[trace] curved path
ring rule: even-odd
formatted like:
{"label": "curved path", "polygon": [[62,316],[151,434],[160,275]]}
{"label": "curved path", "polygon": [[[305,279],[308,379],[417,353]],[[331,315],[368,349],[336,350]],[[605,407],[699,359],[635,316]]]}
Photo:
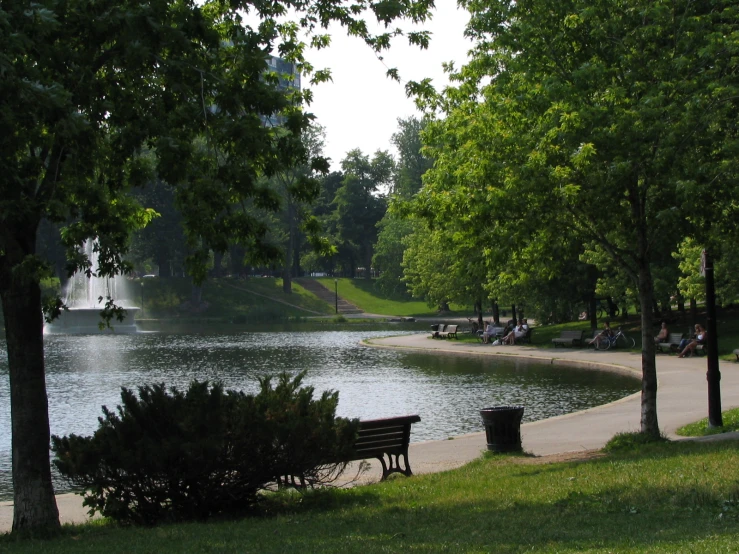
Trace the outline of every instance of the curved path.
{"label": "curved path", "polygon": [[[540,456],[599,449],[617,433],[640,430],[640,392],[615,402],[587,410],[522,425],[522,442],[525,452]],[[430,339],[427,333],[374,339],[364,343],[369,346],[418,350],[446,355],[475,355],[515,357],[572,366],[576,365],[588,369],[627,372],[641,378],[641,354],[622,351],[596,351],[591,349],[569,348],[545,349],[528,346],[494,346],[478,343],[464,343],[453,340]],[[659,427],[668,438],[676,439],[675,430],[684,425],[707,417],[706,357],[697,357],[681,359],[674,355],[657,354],[658,388],[657,399]],[[485,433],[481,432],[456,437],[450,441],[433,441],[411,444],[409,455],[413,470],[417,473],[431,472],[460,466],[476,458],[486,447]],[[732,362],[720,361],[722,404],[723,410],[739,406],[739,365]],[[728,433],[721,438],[739,438],[739,433]]]}
{"label": "curved path", "polygon": [[[521,425],[524,450],[537,456],[587,451],[603,447],[608,440],[619,432],[639,431],[640,422],[640,392],[612,403],[580,412]],[[543,349],[526,346],[497,346],[430,339],[426,333],[373,339],[365,342],[366,346],[427,351],[442,355],[509,356],[566,365],[576,365],[589,369],[627,372],[639,378],[641,374],[641,357],[639,353],[616,351],[595,351],[588,349]],[[676,439],[675,429],[707,416],[706,357],[681,359],[673,355],[657,355],[658,387],[658,415],[660,427],[668,438]],[[431,473],[458,467],[478,457],[487,446],[481,423],[481,432],[455,437],[451,440],[431,441],[411,444],[409,456],[414,473]],[[732,362],[720,361],[722,404],[723,410],[739,406],[739,365]],[[87,515],[81,504],[81,497],[71,494],[57,496],[62,523],[86,522]],[[9,531],[12,524],[12,502],[0,502],[0,533]],[[380,474],[377,462],[361,481],[376,480]],[[739,433],[728,433],[721,438],[739,438]]]}

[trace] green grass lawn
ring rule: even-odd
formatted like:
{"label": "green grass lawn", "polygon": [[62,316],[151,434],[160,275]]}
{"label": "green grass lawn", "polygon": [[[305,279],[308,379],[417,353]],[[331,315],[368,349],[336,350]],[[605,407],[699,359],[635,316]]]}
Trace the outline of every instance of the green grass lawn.
{"label": "green grass lawn", "polygon": [[739,408],[723,411],[722,418],[723,426],[719,427],[708,427],[708,417],[696,422],[692,423],[681,428],[676,431],[678,435],[694,437],[712,435],[735,431],[739,431]]}
{"label": "green grass lawn", "polygon": [[[338,278],[338,295],[368,313],[395,316],[409,317],[434,316],[438,313],[436,308],[429,307],[425,301],[383,298],[375,288],[375,281],[363,279]],[[457,305],[451,305],[452,312],[451,317],[455,314],[466,315],[471,314],[472,309]],[[334,290],[334,278],[318,278],[317,280],[330,290]]]}
{"label": "green grass lawn", "polygon": [[394,478],[385,483],[342,490],[322,490],[302,495],[285,493],[268,497],[257,514],[245,519],[169,525],[153,528],[120,528],[107,522],[67,528],[60,538],[41,540],[8,536],[0,537],[0,551],[11,553],[34,552],[54,553],[103,552],[107,554],[149,552],[357,553],[412,552],[509,553],[542,552],[556,553],[607,552],[692,553],[736,552],[739,538],[739,443],[710,443],[668,443],[648,445],[586,461],[547,463],[522,457],[487,456],[456,470],[438,474]]}
{"label": "green grass lawn", "polygon": [[132,286],[137,287],[144,283],[144,318],[177,318],[188,317],[211,318],[229,321],[236,319],[247,321],[270,321],[293,317],[313,316],[317,313],[328,315],[333,312],[328,305],[296,284],[292,284],[292,294],[285,294],[282,290],[282,280],[273,278],[235,279],[231,278],[209,279],[203,283],[201,299],[208,306],[201,310],[192,310],[187,304],[193,294],[191,280],[186,278],[174,278],[160,279],[137,279]]}

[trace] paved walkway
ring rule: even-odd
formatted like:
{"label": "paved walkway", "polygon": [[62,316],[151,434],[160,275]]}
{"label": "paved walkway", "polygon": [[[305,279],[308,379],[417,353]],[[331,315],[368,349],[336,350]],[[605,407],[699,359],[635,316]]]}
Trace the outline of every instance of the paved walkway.
{"label": "paved walkway", "polygon": [[[640,426],[640,392],[613,403],[584,411],[522,425],[523,446],[526,451],[538,456],[599,449],[618,432],[638,431]],[[415,334],[370,340],[368,344],[375,347],[432,351],[442,355],[506,356],[549,362],[553,365],[575,365],[588,369],[627,372],[639,378],[641,374],[641,356],[637,353],[583,349],[542,349],[525,346],[498,346],[464,343],[452,340],[430,340],[427,334]],[[706,357],[681,359],[673,355],[657,355],[658,391],[658,415],[660,427],[668,438],[677,439],[675,429],[707,416]],[[411,444],[409,456],[414,473],[432,473],[458,467],[478,457],[486,446],[485,433],[481,432],[456,437],[452,440],[431,441]],[[722,361],[720,365],[723,410],[739,406],[739,363]],[[87,518],[79,496],[66,494],[57,497],[62,522],[84,522]],[[0,505],[0,533],[10,530],[12,522],[12,503],[3,501]],[[366,478],[371,480],[379,477],[376,461]],[[730,437],[739,438],[739,433],[730,433]]]}

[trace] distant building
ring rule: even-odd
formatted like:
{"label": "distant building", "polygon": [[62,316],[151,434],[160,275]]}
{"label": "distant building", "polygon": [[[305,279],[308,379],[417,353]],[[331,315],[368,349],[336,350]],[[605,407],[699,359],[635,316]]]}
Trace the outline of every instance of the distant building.
{"label": "distant building", "polygon": [[[301,77],[296,65],[276,56],[270,56],[267,61],[268,71],[277,73],[279,81],[278,88],[282,90],[292,89],[301,90]],[[284,118],[278,114],[274,114],[270,116],[261,116],[262,121],[265,126],[278,126],[284,123]]]}

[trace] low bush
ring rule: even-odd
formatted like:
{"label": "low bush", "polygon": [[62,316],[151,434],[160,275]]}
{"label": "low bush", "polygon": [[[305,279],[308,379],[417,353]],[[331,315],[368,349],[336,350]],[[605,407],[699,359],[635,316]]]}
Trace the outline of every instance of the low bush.
{"label": "low bush", "polygon": [[339,394],[328,390],[318,399],[313,398],[314,388],[301,386],[304,372],[293,378],[282,373],[274,387],[270,378],[260,379],[260,389],[257,395],[249,395],[206,382],[193,382],[185,393],[161,384],[139,387],[138,396],[129,389],[122,388],[121,403],[115,413],[104,406],[98,429],[90,438],[73,435],[52,438],[55,467],[75,486],[84,489],[84,506],[120,522],[152,524],[164,521],[203,519],[218,513],[232,513],[247,510],[258,501],[260,491],[289,477],[310,485],[327,483],[340,475],[350,457],[358,429],[358,421],[335,417]]}

